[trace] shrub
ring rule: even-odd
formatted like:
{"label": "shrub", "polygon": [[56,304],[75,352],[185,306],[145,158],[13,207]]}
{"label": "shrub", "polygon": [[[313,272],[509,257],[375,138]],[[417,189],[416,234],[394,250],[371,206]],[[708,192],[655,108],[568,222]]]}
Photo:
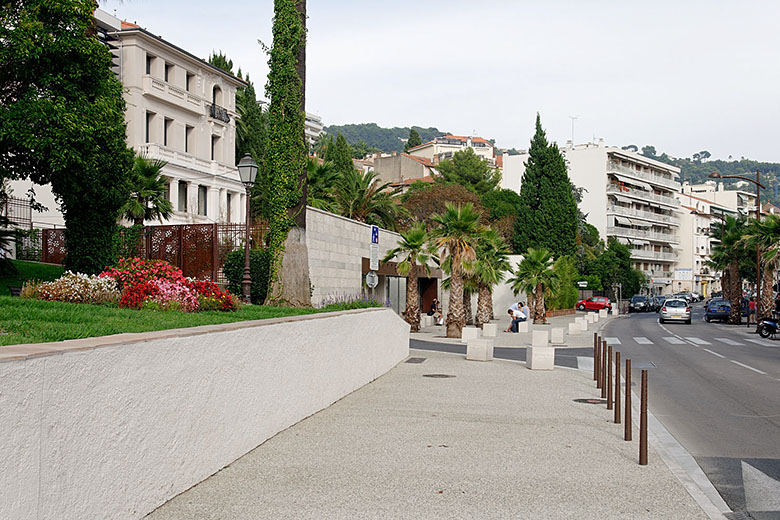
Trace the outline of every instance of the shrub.
{"label": "shrub", "polygon": [[186,312],[193,312],[198,310],[198,293],[186,284],[181,282],[174,282],[164,279],[155,279],[148,283],[151,288],[151,294],[144,300],[144,304],[149,303],[155,303],[159,308],[159,310],[180,310]]}
{"label": "shrub", "polygon": [[390,301],[377,298],[364,293],[360,294],[329,296],[322,300],[320,304],[320,308],[327,311],[336,311],[376,307],[390,307]]}
{"label": "shrub", "polygon": [[161,279],[170,281],[183,283],[187,281],[180,269],[163,260],[148,260],[137,258],[121,258],[116,266],[109,267],[98,276],[112,278],[116,280],[122,290],[127,286],[131,286],[143,281],[148,281],[156,279]]}
{"label": "shrub", "polygon": [[35,287],[28,287],[25,297],[31,297],[37,293],[37,298],[50,301],[60,301],[78,303],[101,304],[114,304],[120,299],[120,293],[115,280],[109,278],[66,271],[65,275],[54,281],[40,283]]}
{"label": "shrub", "polygon": [[20,294],[20,298],[27,299],[39,299],[39,287],[42,282],[38,280],[30,280],[22,283],[22,288]]}
{"label": "shrub", "polygon": [[[268,289],[268,284],[270,261],[270,256],[267,250],[263,249],[250,250],[250,272],[252,283],[250,293],[252,303],[257,304],[261,304],[265,301]],[[230,253],[226,257],[223,270],[225,275],[229,282],[228,287],[228,292],[239,295],[242,295],[241,282],[243,278],[245,261],[245,254],[243,250],[238,250]]]}
{"label": "shrub", "polygon": [[[199,302],[203,299],[209,308],[200,310],[210,310],[231,311],[236,310],[237,307],[233,298],[227,293],[223,291],[214,283],[210,281],[191,280],[188,285],[197,293]],[[212,301],[217,303],[217,308],[212,308]]]}

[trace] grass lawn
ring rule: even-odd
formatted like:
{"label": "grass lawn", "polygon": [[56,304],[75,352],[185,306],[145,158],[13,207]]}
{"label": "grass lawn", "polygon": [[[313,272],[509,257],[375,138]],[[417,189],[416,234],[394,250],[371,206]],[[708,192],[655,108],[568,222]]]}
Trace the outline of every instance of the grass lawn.
{"label": "grass lawn", "polygon": [[141,332],[261,319],[317,313],[343,309],[345,307],[329,306],[321,309],[256,306],[245,306],[235,312],[214,311],[190,313],[124,309],[115,307],[21,299],[8,296],[0,296],[0,332],[8,335],[0,335],[0,345],[47,342],[108,335],[129,332]]}
{"label": "grass lawn", "polygon": [[36,280],[49,281],[57,279],[65,272],[62,266],[22,261],[13,260],[12,263],[18,271],[18,274],[7,277],[0,277],[0,296],[10,296],[10,292],[7,286],[21,286],[26,280]]}

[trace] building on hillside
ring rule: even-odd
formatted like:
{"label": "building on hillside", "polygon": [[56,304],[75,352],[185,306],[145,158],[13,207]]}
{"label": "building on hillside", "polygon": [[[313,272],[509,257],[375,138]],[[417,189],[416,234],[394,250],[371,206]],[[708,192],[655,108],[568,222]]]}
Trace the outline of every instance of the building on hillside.
{"label": "building on hillside", "polygon": [[733,190],[726,190],[722,182],[708,181],[702,184],[693,184],[685,183],[682,188],[682,192],[704,198],[713,202],[721,206],[726,207],[742,216],[749,216],[754,218],[756,210],[756,196],[755,191]]}
{"label": "building on hillside", "polygon": [[394,185],[403,185],[407,181],[412,181],[429,177],[434,177],[439,174],[433,162],[429,159],[419,156],[412,155],[408,153],[394,153],[392,155],[386,156],[375,157],[373,161],[373,169],[382,183],[390,183]]}
{"label": "building on hillside", "polygon": [[492,143],[480,137],[444,135],[415,147],[408,150],[409,155],[426,158],[434,164],[438,164],[442,160],[452,158],[455,152],[461,151],[470,148],[479,156],[486,160],[493,167],[497,167],[495,148]]}
{"label": "building on hillside", "polygon": [[[241,222],[245,220],[246,192],[235,167],[236,119],[235,95],[237,89],[246,83],[182,49],[134,24],[127,23],[98,9],[95,14],[99,34],[115,55],[115,71],[123,85],[126,104],[127,144],[140,154],[168,162],[161,172],[168,182],[168,196],[175,210],[167,224],[227,222]],[[49,227],[65,224],[48,187],[36,188],[36,194],[49,211],[35,216],[36,227]]]}
{"label": "building on hillside", "polygon": [[[657,294],[673,292],[674,270],[679,255],[680,243],[679,202],[675,196],[680,189],[678,168],[645,157],[639,154],[613,147],[604,146],[603,141],[574,146],[569,143],[561,150],[568,162],[570,179],[578,187],[585,189],[580,209],[587,215],[588,222],[597,228],[602,238],[614,237],[621,242],[630,246],[634,267],[647,275],[651,291]],[[502,188],[519,191],[528,156],[527,152],[519,155],[503,156]]]}
{"label": "building on hillside", "polygon": [[321,116],[306,112],[305,121],[305,136],[307,144],[311,147],[316,140],[323,132],[324,125]]}

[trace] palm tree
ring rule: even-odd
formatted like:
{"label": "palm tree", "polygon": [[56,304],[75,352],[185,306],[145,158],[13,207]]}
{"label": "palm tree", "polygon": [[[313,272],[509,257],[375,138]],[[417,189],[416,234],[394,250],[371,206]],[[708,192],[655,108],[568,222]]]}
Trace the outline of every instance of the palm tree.
{"label": "palm tree", "polygon": [[338,181],[339,175],[335,170],[332,162],[325,162],[318,164],[317,160],[309,158],[307,162],[307,180],[308,184],[307,197],[307,205],[330,212],[337,212],[337,207],[334,197],[334,191]]}
{"label": "palm tree", "polygon": [[478,294],[476,324],[479,328],[493,318],[493,308],[492,295],[493,287],[504,280],[506,272],[510,270],[508,255],[510,251],[506,243],[499,232],[489,227],[481,236],[477,246],[477,261],[475,267],[478,284]]}
{"label": "palm tree", "polygon": [[144,221],[157,219],[161,222],[172,215],[173,207],[171,202],[166,197],[167,192],[168,180],[159,174],[167,162],[159,159],[150,159],[142,155],[136,155],[131,176],[131,195],[121,210],[121,216],[133,221],[134,225],[143,225]]}
{"label": "palm tree", "polygon": [[515,276],[509,280],[515,295],[521,292],[534,294],[534,324],[546,323],[545,295],[557,291],[560,285],[560,280],[558,275],[553,269],[554,262],[551,252],[544,248],[537,249],[529,248],[515,272]]}
{"label": "palm tree", "polygon": [[406,292],[406,303],[405,320],[411,325],[411,332],[417,332],[420,328],[420,307],[418,285],[418,278],[421,271],[429,272],[428,262],[432,257],[426,246],[429,238],[424,225],[419,223],[406,232],[400,232],[401,237],[396,248],[390,250],[382,261],[387,262],[400,255],[404,258],[397,264],[397,270],[400,275],[407,277]]}
{"label": "palm tree", "polygon": [[355,169],[344,172],[341,178],[337,184],[335,192],[335,201],[341,215],[358,221],[381,226],[387,229],[395,229],[396,220],[400,212],[400,207],[393,198],[399,191],[398,189],[389,191],[390,183],[380,184],[376,173],[372,172],[363,173]]}
{"label": "palm tree", "polygon": [[757,317],[771,316],[774,308],[773,293],[773,286],[778,263],[778,252],[780,248],[780,216],[774,215],[768,215],[765,219],[759,222],[755,221],[745,230],[745,234],[740,241],[748,247],[753,248],[757,246],[761,249],[762,266],[761,295]]}
{"label": "palm tree", "polygon": [[744,226],[744,220],[726,216],[720,229],[714,232],[721,242],[713,247],[710,264],[715,268],[723,271],[721,282],[725,298],[731,302],[731,311],[729,317],[729,324],[739,324],[741,320],[741,302],[742,298],[741,281],[739,270],[739,260],[744,253],[744,244],[741,240]]}
{"label": "palm tree", "polygon": [[464,325],[463,293],[464,285],[463,276],[465,272],[470,272],[476,255],[475,245],[482,228],[479,223],[480,214],[475,211],[472,202],[456,206],[448,202],[445,207],[444,213],[440,215],[434,215],[431,220],[436,226],[431,233],[433,244],[436,251],[442,253],[442,267],[449,270],[451,280],[449,302],[447,317],[447,337],[461,337],[461,332]]}

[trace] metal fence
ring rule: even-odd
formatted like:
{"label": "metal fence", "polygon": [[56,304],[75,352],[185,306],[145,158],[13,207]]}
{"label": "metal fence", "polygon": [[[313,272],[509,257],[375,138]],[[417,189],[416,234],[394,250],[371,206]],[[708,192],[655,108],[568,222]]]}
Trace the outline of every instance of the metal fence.
{"label": "metal fence", "polygon": [[[123,255],[158,260],[164,260],[180,268],[185,276],[203,280],[210,280],[220,283],[227,282],[223,270],[225,260],[229,253],[243,248],[246,229],[245,224],[216,224],[196,224],[149,226],[144,227],[142,231],[135,231],[131,228],[125,228],[120,239]],[[17,259],[59,264],[63,264],[67,253],[64,229],[34,229],[19,241],[17,247]],[[263,247],[268,227],[266,223],[257,223],[250,226],[250,248]]]}

